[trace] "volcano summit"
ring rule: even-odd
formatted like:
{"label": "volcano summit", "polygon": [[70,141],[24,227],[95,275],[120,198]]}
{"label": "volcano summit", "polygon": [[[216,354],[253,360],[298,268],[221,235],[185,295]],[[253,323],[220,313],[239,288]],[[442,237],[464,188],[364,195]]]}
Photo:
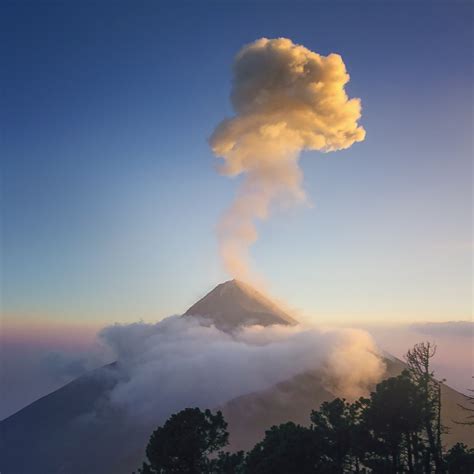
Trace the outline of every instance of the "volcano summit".
{"label": "volcano summit", "polygon": [[218,285],[204,297],[188,309],[183,316],[203,316],[212,321],[218,329],[226,331],[242,326],[258,325],[267,326],[278,324],[285,325],[294,325],[298,322],[278,307],[278,306],[249,285],[241,281],[234,279]]}

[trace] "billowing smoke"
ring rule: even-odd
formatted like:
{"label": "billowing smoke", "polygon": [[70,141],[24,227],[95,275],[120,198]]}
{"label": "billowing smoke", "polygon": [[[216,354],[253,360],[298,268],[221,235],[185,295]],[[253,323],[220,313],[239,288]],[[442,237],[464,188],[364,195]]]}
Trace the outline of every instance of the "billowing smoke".
{"label": "billowing smoke", "polygon": [[236,115],[221,122],[209,140],[215,154],[225,160],[219,170],[226,176],[246,175],[233,203],[220,220],[218,227],[220,250],[227,272],[240,279],[253,281],[249,263],[249,246],[258,238],[254,221],[268,217],[271,203],[305,202],[305,195],[302,185],[302,172],[298,163],[299,155],[302,150],[316,150],[326,152],[348,148],[355,142],[364,140],[365,131],[357,122],[361,115],[361,104],[358,98],[349,99],[344,89],[349,79],[342,57],[334,53],[324,57],[286,38],[272,39],[262,38],[243,48],[236,57],[233,69],[233,82],[231,98]]}
{"label": "billowing smoke", "polygon": [[385,367],[370,336],[365,331],[348,329],[319,329],[312,327],[295,326],[247,327],[228,333],[218,330],[208,320],[191,317],[170,317],[155,324],[138,323],[127,325],[114,325],[102,330],[101,337],[114,352],[124,374],[110,394],[112,403],[126,409],[138,420],[163,420],[172,413],[189,406],[197,406],[214,408],[237,396],[268,388],[279,382],[306,371],[319,371],[324,384],[335,395],[354,398],[366,393],[368,388],[382,377]]}

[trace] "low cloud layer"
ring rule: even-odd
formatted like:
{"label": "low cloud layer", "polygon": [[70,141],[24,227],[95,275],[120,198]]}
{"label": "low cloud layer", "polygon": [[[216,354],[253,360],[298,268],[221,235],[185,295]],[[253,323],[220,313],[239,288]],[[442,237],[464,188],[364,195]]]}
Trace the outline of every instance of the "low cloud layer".
{"label": "low cloud layer", "polygon": [[[0,419],[6,417],[42,396],[55,390],[78,374],[84,367],[89,370],[113,361],[118,357],[127,364],[136,365],[131,361],[143,358],[151,373],[156,373],[153,362],[153,342],[161,338],[153,334],[158,331],[157,325],[139,324],[109,327],[102,332],[106,347],[97,347],[93,334],[83,337],[80,344],[65,343],[62,339],[55,342],[49,341],[46,347],[41,341],[14,341],[8,333],[2,335],[0,377],[3,389],[0,394]],[[365,326],[362,331],[348,330],[346,337],[359,333],[365,335],[358,341],[363,341],[369,331],[379,347],[400,358],[417,342],[429,340],[437,344],[438,350],[433,362],[433,368],[438,378],[447,378],[447,384],[463,392],[473,388],[473,353],[471,321],[455,322],[419,323],[415,325]],[[341,344],[338,350],[331,350],[333,365],[338,362],[344,366],[335,373],[350,373],[353,361],[361,353],[356,344]],[[277,343],[277,327],[272,330],[253,328],[245,333],[249,344]],[[314,344],[326,347],[317,355],[328,354],[328,345],[322,340],[325,333],[321,330],[304,329],[300,326],[294,329],[293,340],[296,344],[296,333],[315,331]],[[150,404],[151,410],[162,389],[155,378],[149,388],[155,390],[154,401]],[[127,404],[126,386],[113,394],[119,402]],[[278,373],[272,364],[270,372],[272,380],[277,380],[279,375],[296,371],[297,367]],[[137,377],[128,388],[137,392],[136,399],[140,399]],[[231,337],[217,333],[222,347],[227,347],[223,341],[228,341]],[[290,338],[291,331],[284,327],[280,334],[285,339]],[[342,333],[336,338],[337,331],[333,331],[333,340],[343,341]],[[181,356],[188,363],[193,351]],[[334,379],[341,382],[350,380],[341,375]],[[322,367],[321,359],[316,358],[315,368]],[[342,358],[337,359],[337,352],[346,350]],[[161,336],[169,345],[172,339]],[[373,343],[369,342],[368,351],[372,350]],[[419,332],[428,328],[430,334]],[[433,334],[433,328],[439,329],[437,335]],[[281,357],[273,359],[273,363],[278,363]],[[255,386],[263,386],[262,379]],[[153,384],[158,384],[158,389],[153,388]],[[375,358],[368,359],[376,364]],[[139,369],[131,372],[139,374]],[[161,348],[156,355],[165,350]],[[174,379],[180,375],[175,372]],[[253,370],[253,361],[249,366]],[[462,326],[467,331],[459,330]],[[137,349],[141,344],[146,346]],[[241,391],[238,386],[235,392]]]}
{"label": "low cloud layer", "polygon": [[128,325],[113,325],[102,330],[100,337],[115,355],[126,377],[117,384],[110,395],[112,403],[130,410],[136,418],[146,417],[163,418],[186,406],[216,407],[237,396],[264,389],[307,370],[320,370],[326,387],[337,395],[354,398],[366,393],[368,387],[382,378],[385,367],[371,338],[365,331],[350,329],[328,330],[299,326],[295,327],[273,326],[264,328],[260,326],[246,327],[232,334],[218,330],[205,319],[175,317],[168,318],[156,324],[137,323]]}
{"label": "low cloud layer", "polygon": [[447,380],[446,384],[465,394],[468,389],[474,389],[474,356],[473,335],[474,323],[470,321],[449,321],[447,322],[423,322],[406,325],[365,325],[360,327],[372,335],[378,346],[402,360],[408,349],[412,348],[414,344],[424,341],[429,341],[437,346],[436,354],[432,362],[432,367],[436,377]]}
{"label": "low cloud layer", "polygon": [[361,104],[358,98],[349,98],[344,88],[349,80],[344,62],[339,54],[321,55],[293,42],[286,38],[270,39],[262,38],[242,48],[234,61],[231,99],[236,116],[222,121],[211,136],[210,142],[213,152],[225,161],[219,170],[226,176],[245,175],[234,202],[221,219],[218,226],[218,235],[221,255],[228,272],[238,279],[256,281],[251,271],[248,253],[249,246],[258,238],[254,220],[267,218],[272,203],[283,203],[304,202],[306,198],[302,185],[303,177],[298,163],[300,152],[304,150],[314,150],[329,152],[344,149],[365,138],[365,131],[358,123],[361,113]]}
{"label": "low cloud layer", "polygon": [[411,328],[418,333],[433,336],[452,336],[469,338],[472,340],[474,336],[474,322],[470,321],[450,321],[446,322],[433,322],[413,324]]}

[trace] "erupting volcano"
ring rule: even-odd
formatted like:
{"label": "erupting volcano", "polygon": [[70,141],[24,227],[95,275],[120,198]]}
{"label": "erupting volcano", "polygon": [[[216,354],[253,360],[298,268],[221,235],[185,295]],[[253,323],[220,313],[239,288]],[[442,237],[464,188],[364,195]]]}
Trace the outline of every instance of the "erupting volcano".
{"label": "erupting volcano", "polygon": [[[309,412],[347,389],[369,390],[381,378],[399,373],[405,366],[400,360],[381,358],[367,333],[354,330],[323,331],[301,327],[292,317],[252,287],[239,281],[232,280],[219,285],[180,316],[171,317],[155,324],[136,323],[124,326],[116,325],[103,329],[101,338],[116,351],[116,361],[90,372],[28,406],[0,423],[2,454],[0,470],[8,474],[49,474],[66,472],[70,474],[129,473],[142,461],[147,440],[152,430],[174,411],[195,405],[222,410],[229,424],[231,450],[247,449],[260,440],[269,426],[285,421],[307,422]],[[452,428],[444,437],[447,444],[455,440],[470,443],[469,427],[454,424],[464,397],[443,384],[443,422]],[[28,446],[28,456],[24,455],[24,446]]]}

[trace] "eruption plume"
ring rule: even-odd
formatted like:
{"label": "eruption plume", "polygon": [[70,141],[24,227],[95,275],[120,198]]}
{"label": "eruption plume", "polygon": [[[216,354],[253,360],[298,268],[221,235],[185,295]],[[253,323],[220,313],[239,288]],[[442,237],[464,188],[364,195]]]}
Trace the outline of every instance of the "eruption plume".
{"label": "eruption plume", "polygon": [[349,99],[344,89],[349,79],[343,60],[338,54],[322,56],[285,38],[273,39],[262,38],[245,47],[237,54],[233,68],[233,82],[231,96],[235,116],[220,123],[211,136],[210,142],[213,152],[224,160],[219,171],[226,176],[245,175],[232,206],[223,215],[218,225],[218,236],[221,255],[226,269],[232,276],[245,280],[255,280],[250,270],[249,247],[258,237],[254,221],[268,218],[271,203],[287,203],[304,202],[306,198],[302,185],[303,176],[298,161],[301,150],[317,150],[326,152],[344,149],[365,138],[365,131],[357,122],[361,115],[361,104],[358,98]]}

